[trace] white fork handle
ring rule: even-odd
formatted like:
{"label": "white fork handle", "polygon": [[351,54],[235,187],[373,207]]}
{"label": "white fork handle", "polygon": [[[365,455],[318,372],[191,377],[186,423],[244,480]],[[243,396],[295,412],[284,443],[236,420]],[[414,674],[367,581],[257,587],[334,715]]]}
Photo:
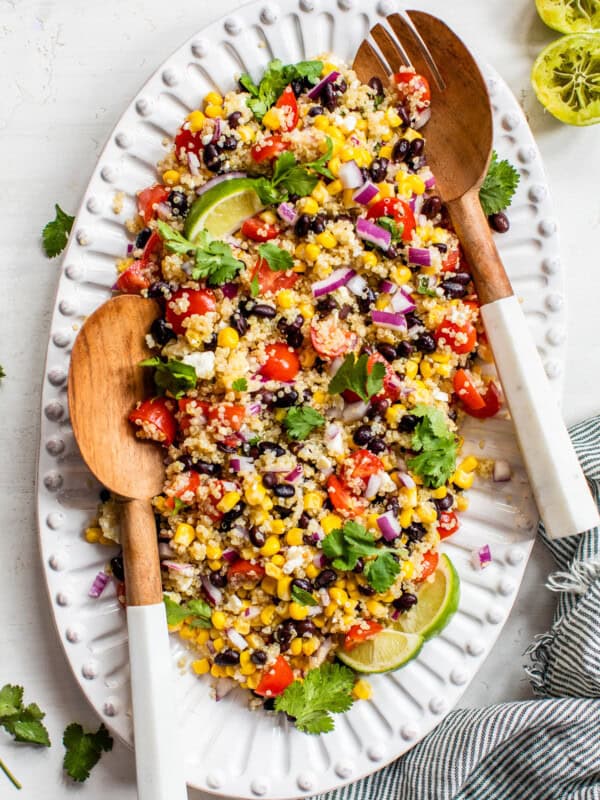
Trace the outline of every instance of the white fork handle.
{"label": "white fork handle", "polygon": [[187,792],[176,718],[171,690],[173,684],[172,669],[165,609],[163,602],[154,605],[129,606],[127,610],[134,730],[137,784],[138,800],[187,800]]}
{"label": "white fork handle", "polygon": [[513,295],[482,306],[481,313],[513,422],[538,509],[550,538],[555,539],[577,534],[598,525],[599,515],[562,418],[557,399],[549,384],[539,356],[517,298]]}

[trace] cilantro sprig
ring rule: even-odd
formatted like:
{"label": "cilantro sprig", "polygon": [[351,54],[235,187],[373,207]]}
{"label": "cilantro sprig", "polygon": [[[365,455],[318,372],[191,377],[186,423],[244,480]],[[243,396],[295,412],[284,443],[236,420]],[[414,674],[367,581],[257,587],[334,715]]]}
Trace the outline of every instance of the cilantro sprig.
{"label": "cilantro sprig", "polygon": [[420,275],[418,279],[417,292],[419,294],[427,296],[436,296],[437,293],[435,288],[432,285],[429,275]]}
{"label": "cilantro sprig", "polygon": [[479,191],[479,197],[483,211],[487,216],[498,213],[506,209],[511,203],[512,199],[520,180],[519,171],[507,160],[498,160],[498,154],[494,150],[490,163],[487,174]]}
{"label": "cilantro sprig", "polygon": [[249,74],[245,73],[239,79],[241,86],[252,96],[247,101],[247,105],[258,120],[262,121],[263,116],[277,100],[284,90],[293,80],[304,79],[313,85],[318,83],[323,66],[322,61],[303,61],[296,64],[284,65],[278,58],[268,63],[264,74],[258,85],[253,80]]}
{"label": "cilantro sprig", "polygon": [[111,751],[113,746],[113,740],[103,723],[95,733],[85,731],[79,723],[72,723],[65,730],[63,736],[63,743],[66,750],[63,762],[63,768],[72,779],[78,782],[84,782],[89,777],[91,770],[99,761],[102,753]]}
{"label": "cilantro sprig", "polygon": [[195,628],[211,628],[211,611],[210,607],[204,600],[200,599],[191,600],[186,603],[178,604],[167,595],[164,595],[163,598],[165,606],[168,625],[175,626],[184,621],[185,619],[190,618],[189,626]]}
{"label": "cilantro sprig", "polygon": [[291,591],[291,596],[294,601],[301,605],[306,606],[317,606],[317,601],[311,593],[297,586],[293,585]]}
{"label": "cilantro sprig", "polygon": [[205,230],[201,231],[197,241],[193,242],[187,239],[181,234],[163,221],[159,220],[157,224],[158,231],[165,244],[166,249],[170,252],[185,255],[192,254],[194,259],[194,266],[191,271],[191,276],[194,280],[205,279],[210,286],[219,286],[232,280],[236,277],[243,265],[241,261],[234,257],[230,246],[224,242],[215,239]]}
{"label": "cilantro sprig", "polygon": [[316,428],[325,424],[325,418],[318,412],[310,406],[300,406],[290,408],[287,412],[283,422],[285,428],[289,437],[297,440],[304,439]]}
{"label": "cilantro sprig", "polygon": [[377,219],[377,225],[389,231],[391,235],[391,240],[393,244],[401,240],[404,229],[404,223],[397,223],[392,217],[386,216],[382,216]]}
{"label": "cilantro sprig", "polygon": [[237,392],[243,392],[247,390],[248,386],[248,382],[246,378],[240,378],[232,381],[232,389]]}
{"label": "cilantro sprig", "polygon": [[60,254],[66,246],[71,229],[75,218],[63,211],[58,204],[55,204],[55,219],[47,223],[43,229],[42,234],[42,242],[44,250],[48,258],[53,258]]}
{"label": "cilantro sprig", "polygon": [[194,367],[181,361],[169,358],[165,363],[158,355],[139,362],[139,366],[155,367],[154,380],[157,389],[162,393],[167,392],[176,399],[180,398],[190,389],[195,387],[197,380],[196,372]]}
{"label": "cilantro sprig", "polygon": [[421,404],[416,406],[410,413],[420,418],[413,432],[411,443],[411,448],[419,454],[407,460],[407,466],[422,477],[425,485],[435,489],[445,484],[454,472],[456,467],[457,443],[454,433],[448,428],[445,417],[439,409]]}
{"label": "cilantro sprig", "polygon": [[323,539],[322,548],[325,555],[333,560],[333,566],[337,569],[344,571],[352,571],[361,557],[370,559],[365,565],[363,573],[369,584],[378,592],[386,592],[394,582],[400,572],[400,565],[398,559],[404,552],[398,549],[378,546],[372,534],[367,531],[365,527],[354,521],[349,521],[344,524],[343,528],[334,530]]}
{"label": "cilantro sprig", "polygon": [[354,392],[365,402],[382,390],[385,373],[385,365],[375,361],[368,370],[367,364],[369,357],[366,353],[355,359],[354,353],[350,353],[346,357],[329,384],[328,390],[330,394],[339,394],[348,389]]}
{"label": "cilantro sprig", "polygon": [[294,718],[296,727],[301,731],[311,734],[326,733],[334,729],[334,721],[331,715],[349,710],[353,703],[352,691],[355,681],[354,673],[347,667],[331,663],[324,663],[318,668],[309,670],[303,682],[295,679],[275,701],[275,710],[285,712]]}
{"label": "cilantro sprig", "polygon": [[293,259],[289,252],[279,247],[271,242],[259,244],[258,250],[259,256],[266,261],[269,268],[273,271],[286,271],[293,268]]}
{"label": "cilantro sprig", "polygon": [[[51,743],[49,737],[48,732],[42,721],[45,716],[37,704],[31,703],[25,706],[23,701],[24,691],[22,686],[7,684],[0,689],[0,725],[18,742],[33,744],[49,747]],[[21,784],[14,776],[2,761],[0,761],[0,768],[17,788],[21,789]]]}
{"label": "cilantro sprig", "polygon": [[293,154],[289,151],[280,154],[275,163],[272,178],[262,177],[254,180],[254,187],[262,202],[266,204],[271,204],[281,202],[287,199],[291,193],[302,197],[311,193],[317,185],[320,176],[334,178],[327,165],[333,151],[333,144],[330,137],[326,137],[327,148],[325,153],[313,161],[299,164]]}

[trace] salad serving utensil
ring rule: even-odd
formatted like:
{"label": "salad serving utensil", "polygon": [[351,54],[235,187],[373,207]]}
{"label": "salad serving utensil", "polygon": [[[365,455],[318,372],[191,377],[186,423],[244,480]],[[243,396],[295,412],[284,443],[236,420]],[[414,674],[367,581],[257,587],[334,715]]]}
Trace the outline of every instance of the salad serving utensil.
{"label": "salad serving utensil", "polygon": [[486,84],[472,55],[455,33],[440,19],[421,11],[410,11],[391,15],[373,27],[357,51],[353,67],[361,81],[366,82],[374,75],[385,81],[401,67],[412,66],[429,80],[434,111],[426,129],[428,160],[469,263],[481,305],[481,314],[537,505],[548,535],[554,539],[579,533],[599,524],[598,512],[562,419],[557,400],[550,386],[519,302],[513,291],[479,200],[479,189],[486,175],[493,148],[492,110]]}
{"label": "salad serving utensil", "polygon": [[186,800],[187,794],[183,765],[179,763],[181,749],[177,747],[177,728],[174,711],[169,641],[161,581],[157,534],[151,498],[161,491],[164,478],[163,454],[160,448],[141,441],[135,437],[127,417],[136,402],[150,396],[151,388],[146,383],[149,371],[139,368],[139,362],[150,355],[144,337],[160,310],[155,302],[133,295],[121,295],[103,304],[85,321],[74,343],[68,379],[68,396],[71,424],[81,454],[89,469],[104,486],[121,499],[121,540],[124,563],[138,799],[146,800]]}

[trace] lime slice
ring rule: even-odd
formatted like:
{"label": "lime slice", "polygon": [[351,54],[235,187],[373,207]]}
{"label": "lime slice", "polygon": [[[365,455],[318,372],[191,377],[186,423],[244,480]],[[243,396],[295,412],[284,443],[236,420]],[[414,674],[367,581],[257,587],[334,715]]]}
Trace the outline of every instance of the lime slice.
{"label": "lime slice", "polygon": [[569,124],[580,126],[590,125],[600,121],[600,32],[575,34],[562,37],[548,45],[540,54],[534,63],[531,79],[536,95],[544,107],[558,119]]}
{"label": "lime slice", "polygon": [[442,554],[437,568],[431,579],[423,583],[417,594],[418,600],[417,604],[399,618],[394,627],[403,632],[420,635],[425,639],[429,639],[438,634],[446,626],[458,607],[460,592],[460,582],[457,572],[447,555]]}
{"label": "lime slice", "polygon": [[264,207],[254,189],[254,181],[250,178],[231,178],[220,183],[208,190],[194,202],[186,219],[184,230],[184,234],[190,241],[195,241],[201,230],[205,229],[213,236],[217,238],[232,234],[240,228],[244,220],[261,211]]}
{"label": "lime slice", "polygon": [[385,629],[373,637],[356,646],[349,651],[341,649],[337,654],[338,658],[349,667],[360,673],[380,673],[398,669],[412,659],[419,653],[424,641],[420,635],[403,633],[399,631],[389,629]]}
{"label": "lime slice", "polygon": [[536,0],[536,7],[541,18],[549,27],[562,33],[580,33],[600,29],[600,0]]}

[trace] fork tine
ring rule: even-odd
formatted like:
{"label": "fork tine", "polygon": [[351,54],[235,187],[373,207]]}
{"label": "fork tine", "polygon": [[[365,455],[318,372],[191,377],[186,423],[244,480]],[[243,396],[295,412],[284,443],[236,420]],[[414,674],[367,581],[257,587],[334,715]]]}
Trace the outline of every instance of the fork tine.
{"label": "fork tine", "polygon": [[378,76],[385,84],[388,79],[391,69],[385,58],[381,54],[377,48],[373,47],[369,41],[365,38],[362,42],[355,56],[355,63],[369,64],[370,73],[369,77],[361,76],[365,83],[371,76]]}
{"label": "fork tine", "polygon": [[387,21],[397,38],[401,41],[406,52],[417,72],[432,76],[440,91],[446,88],[445,82],[430,51],[407,12],[401,14],[397,13],[387,17]]}
{"label": "fork tine", "polygon": [[395,35],[378,23],[370,30],[370,35],[388,63],[390,67],[389,73],[397,72],[400,66],[410,66],[410,61],[401,43],[397,41]]}

